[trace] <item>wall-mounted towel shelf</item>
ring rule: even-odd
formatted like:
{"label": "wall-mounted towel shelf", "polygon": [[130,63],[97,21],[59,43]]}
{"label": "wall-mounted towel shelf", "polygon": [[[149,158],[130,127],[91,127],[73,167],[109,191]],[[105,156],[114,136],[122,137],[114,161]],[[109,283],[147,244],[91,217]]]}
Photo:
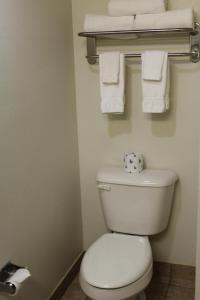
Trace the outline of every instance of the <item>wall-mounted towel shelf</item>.
{"label": "wall-mounted towel shelf", "polygon": [[[182,34],[188,35],[190,38],[190,52],[181,52],[169,53],[169,57],[190,57],[191,61],[195,63],[200,61],[200,25],[196,22],[194,28],[182,28],[160,29],[155,29],[137,30],[115,31],[111,31],[89,32],[79,32],[79,36],[87,38],[87,54],[86,58],[90,64],[95,64],[99,56],[97,53],[97,39],[105,39],[114,38],[119,40],[123,37],[128,37],[130,40],[131,38],[135,40],[135,35],[138,38],[142,37],[143,38],[156,35],[160,35],[169,37],[169,35]],[[124,57],[132,58],[136,58],[141,57],[141,53],[126,53]]]}

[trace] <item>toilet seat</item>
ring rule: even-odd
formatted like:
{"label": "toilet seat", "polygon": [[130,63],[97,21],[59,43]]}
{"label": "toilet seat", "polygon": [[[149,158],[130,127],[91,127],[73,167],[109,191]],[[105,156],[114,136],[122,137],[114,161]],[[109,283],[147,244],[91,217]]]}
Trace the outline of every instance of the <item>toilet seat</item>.
{"label": "toilet seat", "polygon": [[136,282],[152,269],[152,252],[148,237],[142,237],[122,234],[114,233],[108,233],[99,238],[89,249],[84,256],[81,267],[81,276],[89,285],[99,289],[119,289],[134,283]]}
{"label": "toilet seat", "polygon": [[[127,286],[121,288],[115,289],[103,289],[97,288],[87,283],[84,279],[81,272],[80,271],[79,279],[81,287],[84,292],[90,299],[101,300],[121,300],[130,299],[135,300],[142,299],[140,298],[136,297],[142,292],[143,292],[150,282],[153,274],[153,265],[151,265],[145,274],[140,279],[133,283]],[[142,297],[143,300],[144,298]]]}

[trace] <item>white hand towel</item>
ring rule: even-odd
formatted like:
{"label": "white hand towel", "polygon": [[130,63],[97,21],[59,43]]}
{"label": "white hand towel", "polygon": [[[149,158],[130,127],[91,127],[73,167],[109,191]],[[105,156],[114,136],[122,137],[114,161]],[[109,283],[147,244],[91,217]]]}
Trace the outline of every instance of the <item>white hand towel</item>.
{"label": "white hand towel", "polygon": [[109,83],[103,83],[102,77],[103,75],[103,67],[102,69],[103,63],[103,58],[104,56],[100,54],[99,62],[100,66],[100,80],[101,100],[101,109],[102,113],[113,113],[120,114],[124,112],[124,101],[125,81],[125,58],[124,54],[120,53],[120,61],[119,78],[118,83],[113,83],[107,84]]}
{"label": "white hand towel", "polygon": [[[169,71],[169,67],[168,54],[166,51],[164,54],[162,70],[162,76],[161,80],[146,80],[142,79],[143,101],[143,112],[146,113],[162,113],[166,112],[169,108],[169,88],[170,84]],[[144,64],[145,60],[145,52],[142,56],[142,64]],[[142,70],[144,70],[146,66],[142,65]],[[152,50],[153,57],[154,57],[154,54]],[[149,54],[147,55],[150,55],[150,51]]]}
{"label": "white hand towel", "polygon": [[120,52],[106,52],[101,54],[102,64],[102,79],[103,83],[118,83],[119,81],[120,62]]}
{"label": "white hand towel", "polygon": [[164,29],[180,27],[181,28],[193,28],[194,26],[194,19],[193,10],[189,8],[190,9],[183,9],[171,11],[163,12],[165,13],[155,14],[151,14],[137,15],[135,19],[134,25],[134,29],[138,30],[149,29]]}
{"label": "white hand towel", "polygon": [[155,80],[160,81],[162,78],[162,74],[164,59],[165,52],[163,51],[147,51],[143,53],[142,58],[142,78],[145,80]]}
{"label": "white hand towel", "polygon": [[165,4],[165,0],[110,0],[108,4],[108,11],[111,16],[129,16],[137,14],[156,13],[160,13],[165,11],[166,9]]}
{"label": "white hand towel", "polygon": [[134,18],[135,20],[134,16],[133,16],[111,17],[102,15],[87,15],[85,16],[84,27],[84,31],[88,32],[105,31],[110,31],[129,30],[133,30]]}

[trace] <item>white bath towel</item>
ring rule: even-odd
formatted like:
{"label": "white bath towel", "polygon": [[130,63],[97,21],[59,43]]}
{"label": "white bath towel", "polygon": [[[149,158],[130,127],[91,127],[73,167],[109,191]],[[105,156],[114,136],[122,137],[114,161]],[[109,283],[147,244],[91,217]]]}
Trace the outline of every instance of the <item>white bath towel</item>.
{"label": "white bath towel", "polygon": [[108,4],[108,11],[111,16],[129,16],[138,14],[155,13],[160,13],[165,11],[166,9],[165,4],[165,0],[110,0]]}
{"label": "white bath towel", "polygon": [[164,59],[165,52],[163,51],[146,51],[142,56],[142,79],[147,80],[153,80],[160,81],[162,78],[162,74]]}
{"label": "white bath towel", "polygon": [[120,114],[124,112],[124,101],[125,81],[125,58],[124,54],[120,53],[120,61],[119,78],[118,83],[113,83],[107,84],[109,83],[103,83],[102,77],[103,73],[102,74],[103,67],[102,69],[103,63],[103,55],[100,54],[99,60],[100,68],[100,81],[101,101],[101,109],[102,113],[111,113]]}
{"label": "white bath towel", "polygon": [[101,54],[101,59],[102,63],[101,68],[102,66],[102,79],[103,83],[118,83],[119,81],[120,62],[120,52],[106,52]]}
{"label": "white bath towel", "polygon": [[88,32],[105,31],[112,31],[127,30],[131,30],[133,29],[134,19],[135,19],[134,16],[111,17],[110,16],[98,15],[87,15],[85,16],[84,27],[84,31]]}
{"label": "white bath towel", "polygon": [[189,8],[188,9],[184,9],[169,11],[163,12],[165,13],[155,14],[151,14],[137,15],[134,22],[134,29],[138,30],[149,29],[157,29],[178,28],[176,27],[185,28],[193,28],[194,26],[194,19],[193,10]]}
{"label": "white bath towel", "polygon": [[180,27],[181,28],[194,28],[194,16],[193,11],[190,7],[185,9],[167,11],[162,13],[154,14],[144,14],[133,16],[129,16],[113,17],[101,15],[86,15],[84,23],[84,31],[88,32],[105,31],[109,31],[132,30],[157,29],[164,29]]}
{"label": "white bath towel", "polygon": [[[162,75],[161,80],[148,80],[142,79],[143,101],[143,112],[146,113],[162,113],[166,112],[169,108],[169,89],[170,85],[169,70],[169,65],[168,54],[166,51],[163,58],[162,73]],[[142,69],[144,72],[145,68],[145,67],[144,63],[146,59],[145,58],[146,53],[143,53],[142,58]],[[152,52],[152,59],[153,61],[154,55],[153,50]],[[150,51],[147,56],[150,57]],[[142,77],[143,79],[143,74]]]}

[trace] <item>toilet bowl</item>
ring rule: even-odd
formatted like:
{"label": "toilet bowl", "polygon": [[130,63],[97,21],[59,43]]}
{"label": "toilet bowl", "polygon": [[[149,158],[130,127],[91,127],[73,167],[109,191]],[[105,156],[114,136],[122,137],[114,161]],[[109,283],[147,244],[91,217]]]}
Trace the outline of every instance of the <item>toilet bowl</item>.
{"label": "toilet bowl", "polygon": [[105,221],[110,233],[105,234],[92,244],[84,256],[81,266],[79,278],[81,287],[87,296],[95,300],[123,300],[127,299],[136,300],[145,300],[145,289],[148,285],[152,277],[153,271],[153,261],[151,248],[148,236],[157,234],[166,229],[169,221],[173,197],[175,183],[179,177],[172,171],[166,170],[144,170],[142,173],[134,175],[125,173],[119,167],[106,167],[99,171],[97,177],[97,184],[100,194]]}
{"label": "toilet bowl", "polygon": [[140,299],[144,299],[144,294],[139,295],[147,286],[152,278],[153,268],[153,264],[151,248],[148,237],[141,237],[115,233],[110,233],[102,236],[88,249],[82,263],[80,273],[80,283],[83,290],[91,299],[105,300]]}

